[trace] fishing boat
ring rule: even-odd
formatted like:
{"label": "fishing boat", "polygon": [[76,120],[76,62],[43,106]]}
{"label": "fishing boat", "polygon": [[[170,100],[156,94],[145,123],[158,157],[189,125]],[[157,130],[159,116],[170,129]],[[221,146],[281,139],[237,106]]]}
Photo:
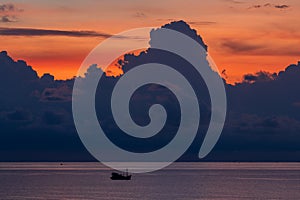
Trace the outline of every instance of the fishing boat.
{"label": "fishing boat", "polygon": [[114,172],[112,173],[110,178],[112,179],[110,180],[131,180],[131,176],[133,175],[129,175],[127,170],[126,169],[126,173],[118,173]]}

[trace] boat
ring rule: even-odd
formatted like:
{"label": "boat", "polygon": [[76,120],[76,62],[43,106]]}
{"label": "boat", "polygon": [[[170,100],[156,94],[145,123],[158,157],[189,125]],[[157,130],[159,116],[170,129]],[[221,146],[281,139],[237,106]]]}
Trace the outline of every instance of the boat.
{"label": "boat", "polygon": [[112,173],[110,178],[112,179],[110,180],[131,180],[131,176],[133,175],[129,175],[127,170],[125,174],[121,173],[112,172],[114,173]]}

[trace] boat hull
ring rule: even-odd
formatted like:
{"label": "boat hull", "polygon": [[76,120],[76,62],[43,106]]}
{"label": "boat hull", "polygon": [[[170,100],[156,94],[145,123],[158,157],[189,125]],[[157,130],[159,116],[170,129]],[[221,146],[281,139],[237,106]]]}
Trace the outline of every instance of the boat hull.
{"label": "boat hull", "polygon": [[111,180],[131,180],[131,175],[123,177],[111,177]]}
{"label": "boat hull", "polygon": [[125,174],[113,173],[112,172],[111,180],[131,180],[131,175],[126,174],[125,176]]}

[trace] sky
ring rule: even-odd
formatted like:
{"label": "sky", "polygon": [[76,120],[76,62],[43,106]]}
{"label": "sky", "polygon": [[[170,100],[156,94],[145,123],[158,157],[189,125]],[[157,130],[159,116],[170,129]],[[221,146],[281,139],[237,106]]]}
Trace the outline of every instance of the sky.
{"label": "sky", "polygon": [[71,78],[75,75],[83,60],[94,47],[110,36],[129,29],[153,26],[158,27],[175,20],[184,20],[190,24],[192,28],[196,29],[208,46],[208,51],[221,71],[225,70],[224,75],[229,83],[241,81],[244,74],[254,73],[259,71],[278,72],[285,69],[289,64],[296,63],[300,58],[300,52],[299,48],[300,42],[300,11],[300,2],[296,0],[278,0],[274,1],[262,0],[223,0],[197,1],[187,0],[183,1],[171,0],[162,1],[154,0],[150,1],[92,0],[81,1],[77,0],[69,1],[13,0],[9,1],[0,1],[0,30],[1,50],[8,51],[13,58],[24,60],[35,69],[40,77],[45,73],[51,73],[57,79],[64,79]]}

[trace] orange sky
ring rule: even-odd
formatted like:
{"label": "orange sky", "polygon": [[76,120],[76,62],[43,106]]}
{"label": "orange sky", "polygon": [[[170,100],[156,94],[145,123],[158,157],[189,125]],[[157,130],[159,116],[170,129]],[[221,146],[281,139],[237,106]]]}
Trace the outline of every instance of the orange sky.
{"label": "orange sky", "polygon": [[[296,0],[267,1],[257,0],[226,0],[194,1],[190,0],[180,1],[167,0],[140,1],[135,0],[125,1],[116,0],[112,1],[104,0],[105,1],[90,0],[84,1],[74,0],[70,5],[70,1],[39,1],[35,0],[21,1],[12,1],[0,2],[0,6],[9,3],[14,4],[14,9],[0,10],[0,28],[27,28],[70,31],[93,31],[108,34],[113,34],[134,28],[149,26],[160,26],[172,20],[182,19],[190,23],[191,27],[197,30],[209,47],[209,52],[220,70],[226,69],[228,81],[232,83],[241,80],[243,74],[256,72],[262,70],[272,72],[278,72],[287,66],[300,60],[300,2]],[[1,50],[6,50],[12,58],[26,60],[41,75],[47,72],[55,75],[56,79],[64,79],[74,77],[82,61],[89,52],[105,38],[88,36],[82,37],[55,35],[34,36],[18,34],[5,35],[0,34]],[[9,19],[9,23],[4,20],[4,16]]]}

